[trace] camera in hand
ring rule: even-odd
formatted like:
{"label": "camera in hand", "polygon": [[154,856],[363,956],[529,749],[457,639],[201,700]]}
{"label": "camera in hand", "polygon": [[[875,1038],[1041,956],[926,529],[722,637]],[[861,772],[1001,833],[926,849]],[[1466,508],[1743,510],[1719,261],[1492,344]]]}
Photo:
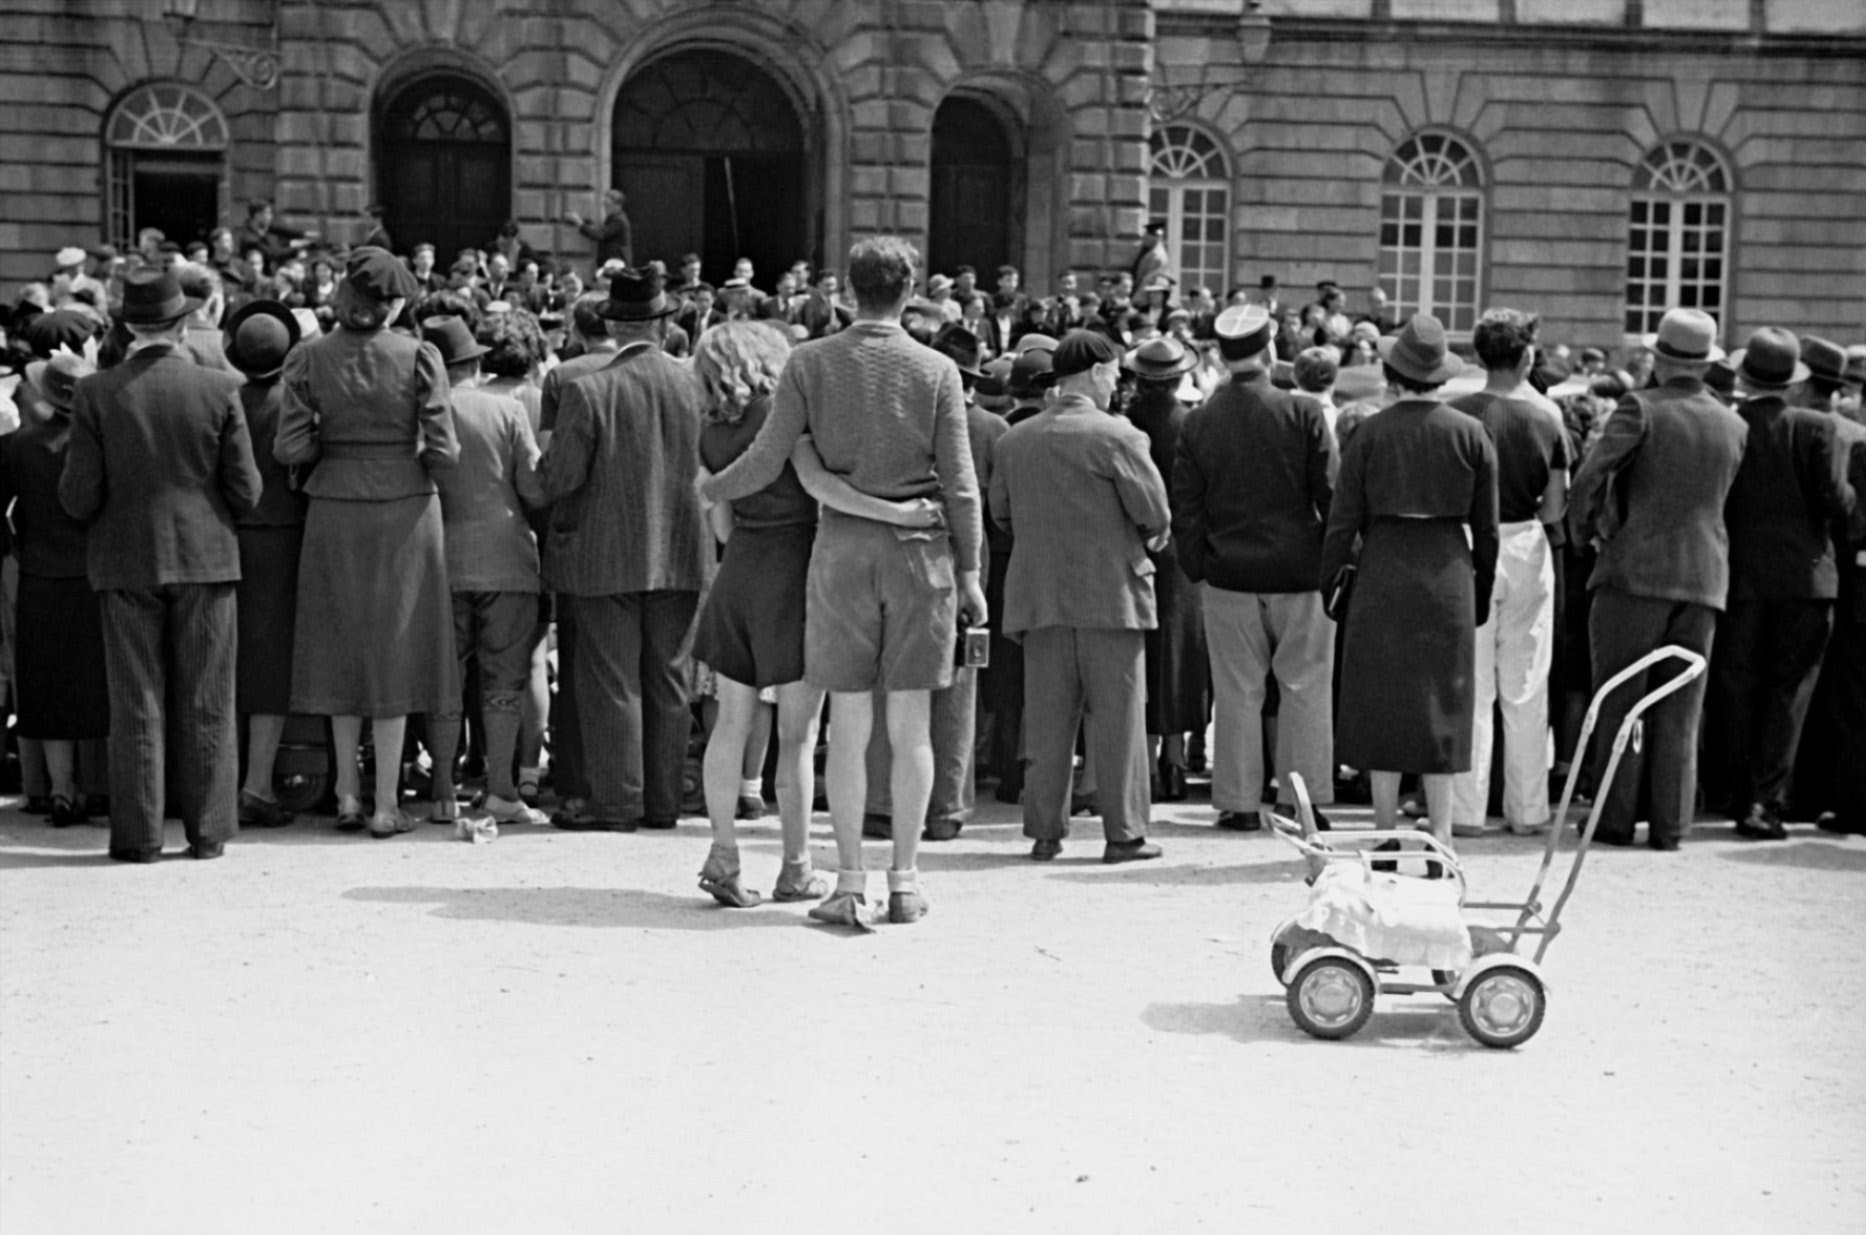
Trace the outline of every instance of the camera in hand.
{"label": "camera in hand", "polygon": [[990,630],[985,627],[966,627],[959,631],[955,649],[955,663],[956,667],[986,668],[990,663]]}

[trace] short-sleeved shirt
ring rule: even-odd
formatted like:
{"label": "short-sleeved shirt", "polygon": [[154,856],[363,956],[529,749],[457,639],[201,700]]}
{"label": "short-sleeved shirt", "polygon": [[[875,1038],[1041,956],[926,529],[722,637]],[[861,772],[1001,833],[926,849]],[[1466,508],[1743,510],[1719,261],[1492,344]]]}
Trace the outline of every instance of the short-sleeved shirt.
{"label": "short-sleeved shirt", "polygon": [[1552,472],[1570,470],[1569,445],[1564,430],[1547,411],[1532,402],[1481,392],[1454,399],[1450,405],[1480,420],[1494,443],[1498,459],[1499,522],[1507,524],[1536,520]]}

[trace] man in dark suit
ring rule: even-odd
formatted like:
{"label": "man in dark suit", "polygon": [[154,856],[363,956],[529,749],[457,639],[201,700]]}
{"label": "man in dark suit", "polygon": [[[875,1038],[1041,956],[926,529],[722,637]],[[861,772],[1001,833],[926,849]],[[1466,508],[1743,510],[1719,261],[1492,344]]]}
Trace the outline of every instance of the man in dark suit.
{"label": "man in dark suit", "polygon": [[216,858],[237,828],[237,737],[235,729],[235,586],[241,575],[234,514],[253,510],[263,490],[239,397],[240,378],[198,366],[182,348],[183,324],[200,303],[186,298],[173,272],[146,270],[128,276],[121,318],[135,337],[124,363],[79,382],[60,500],[72,517],[90,523],[88,576],[101,599],[110,700],[111,859],[151,863],[160,857],[164,828],[165,760],[175,767],[177,799],[193,858]]}
{"label": "man in dark suit", "polygon": [[1162,850],[1146,839],[1151,805],[1145,729],[1144,632],[1157,624],[1149,548],[1164,545],[1170,522],[1167,494],[1143,432],[1106,411],[1119,377],[1120,353],[1106,337],[1080,329],[1067,335],[1052,355],[1056,397],[1049,409],[1012,428],[999,439],[987,506],[993,520],[1016,537],[1005,585],[1004,631],[1024,637],[1027,765],[1023,798],[1024,833],[1033,839],[1032,859],[1047,861],[1060,854],[1069,819],[1073,752],[1085,709],[1106,843],[1102,860],[1111,863],[1156,858]]}
{"label": "man in dark suit", "polygon": [[632,226],[625,209],[626,197],[620,188],[611,188],[603,195],[605,216],[601,223],[584,219],[580,213],[573,211],[567,213],[565,217],[583,235],[597,244],[595,264],[599,267],[611,261],[619,261],[626,266],[633,266],[632,253]]}
{"label": "man in dark suit", "polygon": [[[1656,385],[1623,396],[1575,478],[1569,516],[1571,534],[1582,543],[1599,543],[1598,561],[1588,584],[1591,591],[1590,640],[1596,687],[1653,649],[1673,643],[1708,657],[1729,586],[1728,540],[1722,512],[1742,458],[1748,427],[1704,387],[1705,370],[1724,354],[1715,344],[1717,322],[1699,310],[1673,309],[1662,318],[1654,351]],[[1603,808],[1595,839],[1610,844],[1631,845],[1642,777],[1651,783],[1649,844],[1658,850],[1675,850],[1695,808],[1698,730],[1707,681],[1702,676],[1653,707],[1646,717],[1643,759],[1628,748]],[[1680,671],[1674,660],[1623,684],[1601,709],[1596,732],[1597,775],[1603,775],[1612,739],[1633,703]]]}
{"label": "man in dark suit", "polygon": [[544,558],[545,582],[568,601],[577,632],[574,672],[579,727],[584,750],[600,753],[582,769],[591,791],[586,805],[562,812],[553,822],[569,831],[674,827],[680,811],[681,778],[690,726],[685,680],[685,642],[703,584],[710,546],[694,485],[703,396],[690,371],[662,350],[666,319],[676,308],[656,278],[625,270],[612,278],[609,297],[599,308],[620,348],[610,363],[562,388],[554,434],[540,465],[543,494],[552,505]]}
{"label": "man in dark suit", "polygon": [[1730,783],[1729,809],[1741,837],[1760,840],[1787,839],[1782,820],[1791,769],[1832,628],[1838,576],[1830,528],[1851,516],[1856,497],[1846,475],[1846,453],[1836,439],[1834,421],[1816,410],[1788,405],[1787,391],[1810,377],[1795,334],[1764,327],[1731,359],[1742,400],[1735,409],[1748,426],[1747,447],[1724,510],[1730,541],[1730,591],[1718,635],[1710,688],[1717,741],[1711,747]]}
{"label": "man in dark suit", "polygon": [[1261,306],[1237,306],[1217,317],[1214,330],[1232,380],[1189,415],[1176,448],[1172,482],[1174,529],[1180,566],[1199,585],[1214,686],[1213,797],[1220,829],[1258,830],[1265,778],[1262,716],[1269,677],[1274,676],[1280,691],[1275,758],[1283,803],[1294,803],[1289,773],[1300,772],[1317,806],[1334,802],[1333,704],[1334,624],[1325,616],[1318,584],[1323,536],[1333,499],[1337,451],[1320,402],[1275,389],[1269,375],[1275,321]]}

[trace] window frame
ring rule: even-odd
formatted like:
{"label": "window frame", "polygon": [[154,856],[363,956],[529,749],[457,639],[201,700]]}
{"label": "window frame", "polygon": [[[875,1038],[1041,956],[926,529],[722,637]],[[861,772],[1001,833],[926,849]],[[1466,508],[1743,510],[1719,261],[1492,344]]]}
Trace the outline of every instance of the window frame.
{"label": "window frame", "polygon": [[[1421,311],[1440,319],[1448,333],[1468,335],[1482,310],[1489,271],[1488,230],[1490,173],[1480,147],[1466,136],[1441,129],[1425,129],[1411,134],[1396,145],[1383,166],[1376,257],[1378,282],[1401,321]],[[1441,224],[1456,229],[1468,225],[1474,228],[1474,241],[1468,248],[1457,243],[1442,251],[1436,238]],[[1473,207],[1474,219],[1442,218],[1445,204],[1466,202]],[[1435,285],[1443,276],[1455,287],[1451,301],[1439,303]],[[1413,247],[1404,243],[1404,227],[1417,223],[1420,243]],[[1469,304],[1456,299],[1455,285],[1468,279],[1471,289]],[[1437,258],[1442,254],[1453,258],[1453,270],[1448,276],[1439,275]],[[1417,253],[1417,268],[1409,275],[1406,270],[1406,255]],[[1457,256],[1470,255],[1468,275],[1456,265]],[[1399,229],[1399,239],[1389,244],[1385,232],[1390,225]],[[1417,285],[1414,297],[1401,294],[1408,280]],[[1408,202],[1417,202],[1416,218],[1408,218]],[[1453,147],[1459,157],[1449,157],[1447,147]]]}
{"label": "window frame", "polygon": [[[1626,250],[1622,270],[1622,338],[1629,345],[1643,345],[1669,307],[1683,305],[1685,286],[1696,289],[1695,303],[1684,307],[1704,308],[1726,329],[1734,294],[1734,244],[1736,229],[1736,184],[1731,162],[1714,145],[1693,134],[1663,138],[1647,151],[1633,169],[1626,216]],[[1714,227],[1720,231],[1720,246],[1714,255],[1701,243],[1693,252],[1685,243],[1686,233],[1710,231]],[[1687,261],[1714,260],[1720,265],[1714,282],[1700,274],[1688,279],[1683,272]],[[1662,251],[1652,247],[1651,240],[1662,227],[1667,241]],[[1634,248],[1635,231],[1644,231],[1649,239],[1643,251]],[[1715,285],[1718,302],[1707,308],[1703,291]],[[1656,258],[1665,261],[1665,273],[1655,279],[1650,270]],[[1635,306],[1632,292],[1637,284],[1647,295]],[[1714,225],[1704,219],[1713,209],[1721,213],[1721,221]],[[1637,259],[1646,263],[1637,277],[1632,266]],[[1661,208],[1666,216],[1662,225],[1654,221]],[[1695,207],[1700,215],[1695,222],[1687,217]],[[1656,287],[1659,300],[1651,299]]]}
{"label": "window frame", "polygon": [[[1182,297],[1193,287],[1208,286],[1218,304],[1223,304],[1233,280],[1234,184],[1231,159],[1223,141],[1211,130],[1182,120],[1157,127],[1149,137],[1148,218],[1166,224],[1166,241],[1173,275],[1178,281],[1175,294]],[[1219,210],[1207,209],[1208,199],[1190,216],[1204,222],[1219,221],[1218,264],[1215,268],[1201,262],[1193,268],[1199,276],[1190,278],[1185,258],[1188,193],[1197,191],[1202,196],[1217,191]],[[1164,193],[1165,211],[1155,209],[1155,195]],[[1203,249],[1214,243],[1207,237],[1192,243]],[[1200,150],[1198,142],[1208,143],[1209,149]],[[1187,174],[1196,169],[1204,174]]]}
{"label": "window frame", "polygon": [[[138,158],[180,155],[215,159],[221,216],[228,214],[229,179],[227,157],[231,142],[230,125],[220,103],[195,86],[166,79],[151,79],[135,84],[106,112],[101,134],[103,181],[103,221],[106,238],[125,252],[133,249],[138,229],[134,187]],[[187,123],[153,127],[147,118],[162,111],[187,117]],[[189,99],[201,106],[191,114],[183,104]],[[163,94],[173,94],[174,103],[164,106]],[[154,107],[141,107],[146,101]]]}

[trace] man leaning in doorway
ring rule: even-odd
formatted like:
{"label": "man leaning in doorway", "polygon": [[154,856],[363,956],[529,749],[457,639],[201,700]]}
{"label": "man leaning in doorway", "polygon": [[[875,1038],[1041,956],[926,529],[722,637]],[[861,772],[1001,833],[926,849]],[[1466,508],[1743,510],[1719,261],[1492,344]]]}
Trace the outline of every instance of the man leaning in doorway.
{"label": "man leaning in doorway", "polygon": [[866,791],[865,753],[874,721],[873,689],[884,689],[892,763],[893,862],[888,874],[890,922],[914,922],[928,910],[917,886],[917,849],[931,789],[930,695],[952,681],[957,619],[982,626],[988,613],[978,572],[982,530],[980,497],[970,449],[960,374],[952,359],[912,342],[898,319],[914,289],[919,253],[900,237],[860,241],[851,251],[847,277],[857,299],[857,317],[847,330],[797,347],[782,375],[769,419],[743,457],[703,485],[703,496],[716,502],[748,496],[775,479],[801,436],[808,432],[824,466],[864,493],[893,500],[940,496],[949,528],[899,529],[824,509],[810,565],[806,622],[805,681],[831,692],[831,721],[827,787],[840,861],[836,890],[810,917],[835,924],[865,926],[867,879],[860,835]]}

